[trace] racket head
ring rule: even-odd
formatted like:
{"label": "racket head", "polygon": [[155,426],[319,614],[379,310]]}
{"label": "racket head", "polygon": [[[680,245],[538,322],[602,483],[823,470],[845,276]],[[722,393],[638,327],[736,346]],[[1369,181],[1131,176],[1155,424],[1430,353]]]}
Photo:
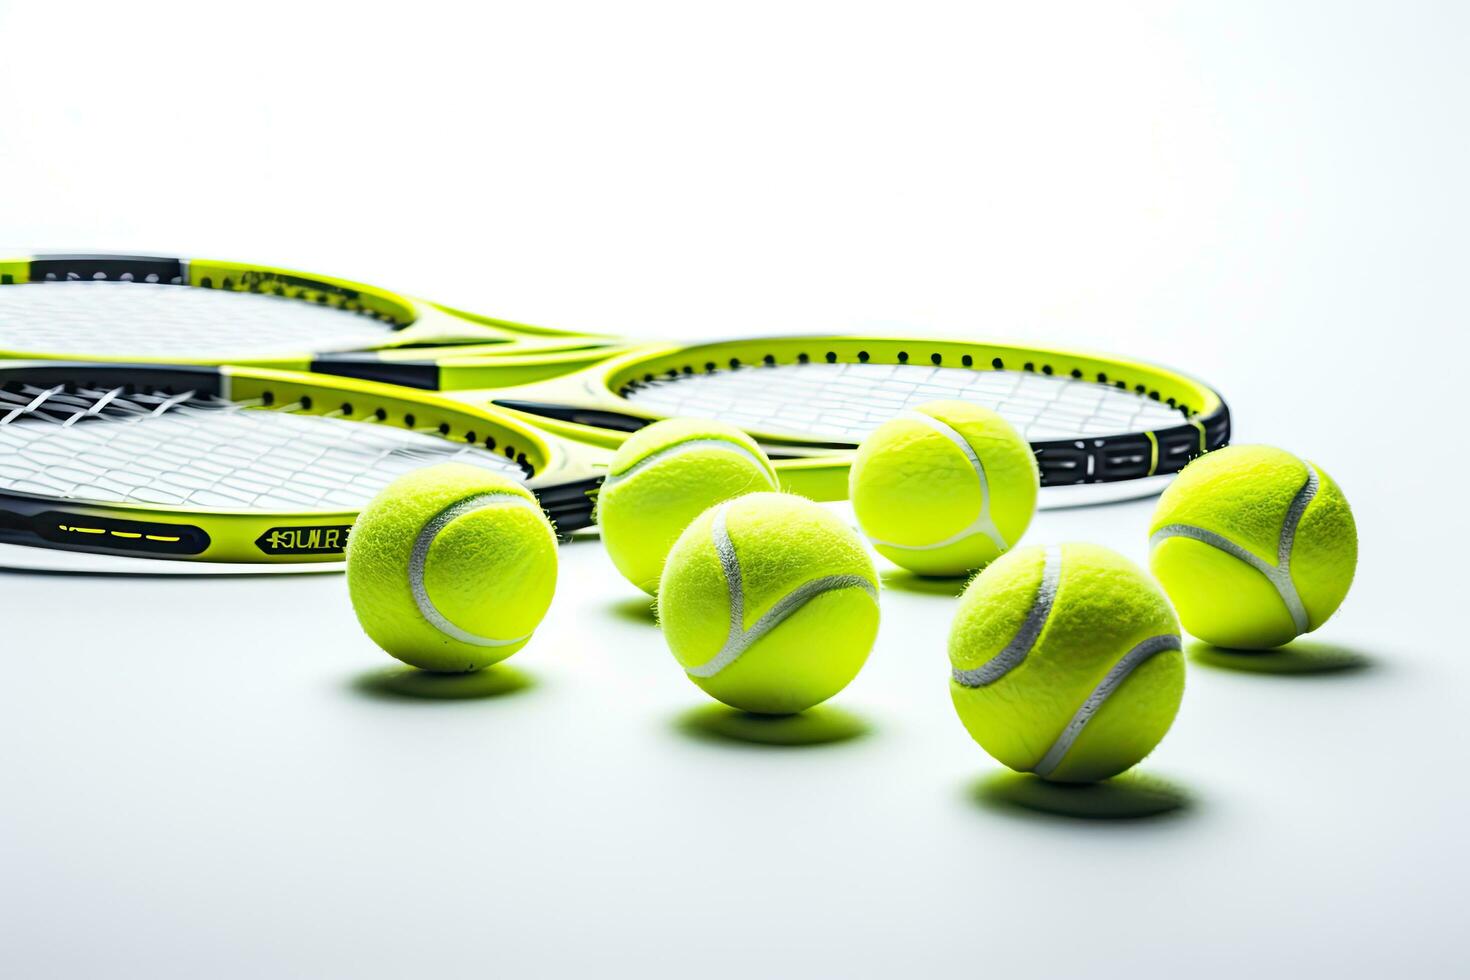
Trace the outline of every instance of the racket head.
{"label": "racket head", "polygon": [[339,561],[356,514],[375,493],[402,472],[439,462],[469,463],[526,482],[562,533],[591,524],[595,491],[609,451],[549,435],[504,413],[429,393],[352,380],[263,368],[33,362],[0,363],[0,542],[130,557],[257,564]]}
{"label": "racket head", "polygon": [[[438,384],[452,389],[481,389],[480,396],[498,406],[537,418],[539,425],[569,436],[594,439],[596,431],[632,431],[658,419],[682,415],[720,418],[753,434],[775,459],[851,451],[871,429],[902,411],[942,398],[972,401],[996,410],[1013,424],[1036,450],[1043,488],[1075,488],[1153,480],[1177,472],[1193,457],[1229,443],[1230,413],[1222,396],[1203,382],[1168,368],[1102,354],[945,339],[812,336],[735,340],[690,346],[665,345],[625,351],[569,374],[502,391],[509,367],[483,358],[452,359],[439,366]],[[1120,487],[1094,500],[1138,496],[1138,487]]]}
{"label": "racket head", "polygon": [[[97,361],[107,363],[241,364],[307,371],[320,356],[376,364],[384,374],[397,363],[429,363],[472,346],[478,355],[550,354],[608,348],[613,339],[521,324],[465,312],[353,281],[262,265],[206,259],[116,254],[67,255],[55,254],[0,260],[0,358]],[[409,367],[412,377],[421,377],[422,369]]]}

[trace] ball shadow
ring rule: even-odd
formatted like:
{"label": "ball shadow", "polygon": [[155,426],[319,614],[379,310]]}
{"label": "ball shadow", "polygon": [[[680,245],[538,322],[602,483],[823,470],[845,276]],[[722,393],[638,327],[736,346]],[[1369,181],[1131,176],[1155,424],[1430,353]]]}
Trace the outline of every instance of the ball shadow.
{"label": "ball shadow", "polygon": [[1280,648],[1268,650],[1244,650],[1218,647],[1201,641],[1192,642],[1187,649],[1189,658],[1198,665],[1238,672],[1290,676],[1357,673],[1374,668],[1374,661],[1364,653],[1349,647],[1315,641],[1298,640]]}
{"label": "ball shadow", "polygon": [[611,614],[620,619],[648,627],[657,624],[654,599],[641,593],[639,596],[615,601],[606,607]]}
{"label": "ball shadow", "polygon": [[963,593],[970,580],[970,575],[954,577],[935,577],[921,576],[905,569],[890,569],[881,573],[880,577],[883,588],[916,594],[938,595],[953,598],[957,597]]}
{"label": "ball shadow", "polygon": [[720,704],[707,704],[688,710],[675,718],[674,727],[685,736],[704,742],[732,743],[768,747],[809,747],[842,743],[867,735],[873,728],[864,718],[839,708],[820,705],[794,715],[764,715],[745,712]]}
{"label": "ball shadow", "polygon": [[380,668],[360,674],[352,680],[351,687],[360,694],[373,698],[387,700],[427,700],[454,701],[491,699],[514,695],[532,688],[536,682],[532,676],[517,668],[503,664],[495,664],[478,671],[463,673],[436,673],[405,666]]}
{"label": "ball shadow", "polygon": [[1002,770],[983,777],[972,784],[969,793],[972,800],[987,809],[1015,814],[1033,814],[1088,821],[1132,821],[1182,815],[1195,807],[1194,799],[1185,789],[1167,780],[1144,773],[1128,772],[1102,782],[1090,784],[1073,784],[1050,782],[1031,774]]}

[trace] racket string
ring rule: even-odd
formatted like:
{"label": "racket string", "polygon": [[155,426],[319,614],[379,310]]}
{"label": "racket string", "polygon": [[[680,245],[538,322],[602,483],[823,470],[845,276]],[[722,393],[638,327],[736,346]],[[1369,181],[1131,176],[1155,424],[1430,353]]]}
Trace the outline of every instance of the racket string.
{"label": "racket string", "polygon": [[959,400],[983,405],[1003,415],[1030,441],[1099,437],[1178,425],[1183,417],[1178,410],[1133,391],[1079,379],[1012,370],[974,370],[907,364],[810,363],[752,367],[647,379],[628,386],[623,395],[630,402],[660,415],[714,417],[753,431],[824,436],[854,442],[897,413],[934,400]]}
{"label": "racket string", "polygon": [[367,349],[378,346],[395,330],[395,324],[368,309],[339,303],[312,303],[284,294],[190,287],[163,283],[108,281],[63,281],[15,284],[0,288],[0,350],[16,353],[80,356],[101,361],[114,356],[130,360],[182,358],[212,360],[302,352]]}
{"label": "racket string", "polygon": [[313,511],[359,508],[391,480],[407,471],[438,462],[463,462],[517,478],[525,478],[521,466],[492,452],[405,429],[289,411],[293,406],[263,409],[259,400],[237,402],[190,393],[152,392],[118,388],[42,387],[26,385],[0,389],[0,489],[70,499],[239,510]]}

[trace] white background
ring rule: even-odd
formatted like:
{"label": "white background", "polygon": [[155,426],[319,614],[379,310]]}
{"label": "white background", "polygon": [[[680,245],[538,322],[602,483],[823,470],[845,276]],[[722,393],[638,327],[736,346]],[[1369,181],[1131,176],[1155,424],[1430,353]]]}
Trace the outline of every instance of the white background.
{"label": "white background", "polygon": [[[15,255],[41,249],[133,250],[245,259],[342,275],[512,319],[653,338],[856,330],[1008,337],[1116,351],[1175,365],[1217,384],[1234,406],[1237,440],[1282,444],[1327,468],[1354,503],[1363,544],[1358,582],[1309,655],[1350,660],[1354,669],[1290,676],[1230,671],[1194,659],[1180,721],[1144,769],[1188,804],[1165,817],[1104,822],[1021,810],[984,791],[997,767],[968,739],[948,704],[944,642],[954,599],[889,576],[881,637],[867,669],[832,705],[868,728],[863,738],[807,748],[751,746],[692,733],[680,720],[703,703],[593,538],[566,545],[556,604],[535,641],[511,662],[529,686],[494,698],[434,702],[376,690],[386,659],[357,631],[339,576],[189,580],[0,574],[1,971],[16,976],[895,975],[1444,975],[1463,970],[1466,655],[1447,627],[1463,596],[1463,380],[1466,369],[1470,15],[1453,3],[978,6],[974,4],[414,4],[391,5],[0,5],[0,236]],[[1143,561],[1150,502],[1040,515],[1027,541],[1097,540]]]}

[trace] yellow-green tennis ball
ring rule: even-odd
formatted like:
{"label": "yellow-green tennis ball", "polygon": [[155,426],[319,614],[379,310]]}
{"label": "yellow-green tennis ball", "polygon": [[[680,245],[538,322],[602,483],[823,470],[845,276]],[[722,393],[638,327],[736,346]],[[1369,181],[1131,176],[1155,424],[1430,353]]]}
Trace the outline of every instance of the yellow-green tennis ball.
{"label": "yellow-green tennis ball", "polygon": [[1040,477],[1032,449],[1016,430],[998,414],[980,406],[960,401],[937,401],[906,411],[878,427],[862,441],[850,473],[850,496],[859,525],[874,547],[892,562],[921,575],[959,576],[985,565],[1015,545],[1034,515]]}
{"label": "yellow-green tennis ball", "polygon": [[877,580],[874,567],[858,536],[831,513],[805,498],[779,493],[755,493],[709,508],[684,530],[669,555],[660,583],[658,607],[665,640],[690,679],[713,697],[735,708],[765,714],[794,714],[834,696],[854,678],[868,657],[878,628]]}
{"label": "yellow-green tennis ball", "polygon": [[1315,465],[1274,447],[1243,445],[1216,450],[1190,462],[1162,495],[1150,527],[1151,568],[1171,598],[1188,633],[1217,646],[1251,649],[1275,648],[1321,626],[1341,604],[1352,582],[1358,555],[1355,521],[1345,497],[1329,476]]}
{"label": "yellow-green tennis ball", "polygon": [[667,553],[687,525],[710,506],[750,492],[776,490],[779,483],[770,462],[757,443],[740,430],[716,421],[683,418],[660,421],[637,432],[616,451],[598,495],[597,516],[604,545],[615,566],[630,582],[652,595],[656,593]]}
{"label": "yellow-green tennis ball", "polygon": [[1015,549],[982,570],[963,594],[950,636],[951,693],[958,714],[974,739],[993,757],[1013,769],[1061,782],[1095,782],[1125,771],[1146,757],[1170,729],[1183,695],[1184,668],[1178,624],[1163,594],[1136,565],[1109,549],[1087,543]]}
{"label": "yellow-green tennis ball", "polygon": [[408,473],[389,484],[364,508],[348,539],[347,580],[353,606],[366,633],[389,654],[415,667],[440,672],[474,671],[506,658],[524,646],[548,609],[555,586],[557,570],[556,536],[538,503],[525,487],[490,471],[463,464],[442,464]]}

